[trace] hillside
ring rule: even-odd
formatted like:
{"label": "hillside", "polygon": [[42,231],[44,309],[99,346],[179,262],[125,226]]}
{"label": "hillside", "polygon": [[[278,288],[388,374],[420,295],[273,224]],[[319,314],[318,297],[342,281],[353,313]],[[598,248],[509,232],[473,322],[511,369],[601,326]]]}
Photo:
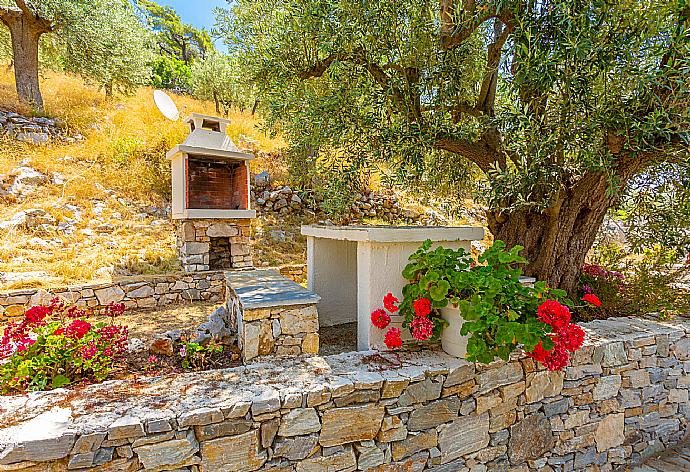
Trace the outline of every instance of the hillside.
{"label": "hillside", "polygon": [[[186,136],[186,126],[180,121],[174,123],[165,119],[154,106],[151,89],[141,89],[136,95],[107,101],[103,93],[76,77],[46,71],[42,85],[48,114],[63,128],[66,135],[82,138],[71,143],[27,144],[5,136],[0,141],[0,205],[0,222],[10,221],[23,211],[33,210],[39,221],[31,230],[14,225],[0,230],[0,272],[36,272],[0,280],[0,285],[4,288],[84,281],[118,274],[166,272],[177,268],[172,228],[166,215],[165,200],[169,194],[167,150]],[[228,134],[237,142],[241,134],[248,137],[262,150],[273,151],[282,145],[280,140],[268,138],[258,130],[259,122],[248,114],[237,112],[230,114],[232,124]],[[16,103],[13,76],[4,66],[0,75],[0,110],[27,113]],[[6,192],[22,166],[34,169],[45,176],[37,187],[30,186],[19,195]],[[173,96],[182,115],[192,111],[214,114],[213,104],[182,96]],[[259,158],[253,164],[256,168],[276,170],[274,165]],[[57,230],[45,230],[40,227],[41,219],[48,219]]]}

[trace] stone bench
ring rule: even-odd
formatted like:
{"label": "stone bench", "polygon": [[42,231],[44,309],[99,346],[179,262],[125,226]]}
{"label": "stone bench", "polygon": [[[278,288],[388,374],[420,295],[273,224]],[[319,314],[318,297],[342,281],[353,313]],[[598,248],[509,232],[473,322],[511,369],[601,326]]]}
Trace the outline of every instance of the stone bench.
{"label": "stone bench", "polygon": [[259,356],[271,355],[284,356],[296,356],[302,354],[317,354],[319,349],[319,325],[316,304],[321,300],[319,296],[273,270],[262,269],[226,272],[226,292],[227,306],[231,325],[236,326],[239,346],[245,362]]}

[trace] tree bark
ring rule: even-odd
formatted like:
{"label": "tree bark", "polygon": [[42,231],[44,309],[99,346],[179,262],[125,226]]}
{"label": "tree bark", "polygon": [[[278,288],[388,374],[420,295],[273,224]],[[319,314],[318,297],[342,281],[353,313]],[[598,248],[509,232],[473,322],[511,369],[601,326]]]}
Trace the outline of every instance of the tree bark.
{"label": "tree bark", "polygon": [[6,7],[0,8],[0,20],[9,28],[12,42],[16,88],[19,100],[37,111],[44,112],[44,106],[39,84],[39,66],[38,57],[39,41],[42,34],[52,31],[50,22],[35,15],[23,1],[18,1],[19,9]]}
{"label": "tree bark", "polygon": [[542,213],[531,210],[524,210],[506,215],[498,211],[488,213],[488,226],[495,239],[504,241],[509,247],[520,245],[525,248],[521,254],[529,261],[525,269],[525,274],[547,282],[549,286],[563,289],[573,294],[577,291],[581,268],[609,208],[615,204],[617,198],[607,195],[608,182],[605,175],[598,173],[589,173],[571,188],[562,190],[554,204]]}

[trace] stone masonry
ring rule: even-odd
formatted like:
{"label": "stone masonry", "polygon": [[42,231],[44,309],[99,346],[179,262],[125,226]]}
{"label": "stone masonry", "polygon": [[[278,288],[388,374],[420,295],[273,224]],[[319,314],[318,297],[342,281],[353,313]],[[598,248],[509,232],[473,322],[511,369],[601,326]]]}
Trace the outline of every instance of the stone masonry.
{"label": "stone masonry", "polygon": [[298,356],[302,354],[317,354],[319,349],[319,324],[317,306],[320,297],[273,270],[258,269],[249,271],[226,272],[226,305],[231,329],[237,332],[242,357],[245,362],[260,356],[274,355],[279,356]]}
{"label": "stone masonry", "polygon": [[44,393],[0,398],[0,467],[6,470],[33,471],[97,470],[102,471],[210,471],[335,472],[361,470],[380,472],[418,471],[453,472],[483,471],[546,472],[619,470],[677,442],[688,432],[690,371],[690,322],[667,323],[627,319],[612,319],[585,324],[588,342],[564,372],[551,373],[537,367],[532,360],[515,354],[510,361],[478,366],[433,350],[393,353],[354,353],[325,357],[288,358],[225,370],[107,382],[75,391],[61,389]]}
{"label": "stone masonry", "polygon": [[124,303],[128,309],[142,309],[159,307],[177,303],[203,300],[216,303],[224,300],[225,292],[224,275],[222,271],[154,276],[128,277],[111,282],[45,289],[14,290],[0,293],[0,321],[23,315],[26,308],[34,305],[47,303],[56,296],[79,306],[96,310],[102,309],[111,302]]}
{"label": "stone masonry", "polygon": [[[253,267],[250,242],[250,219],[191,219],[189,220],[175,220],[177,236],[177,247],[181,263],[185,271],[192,272],[233,269]],[[225,239],[227,244],[215,253],[215,256],[227,256],[220,258],[222,267],[213,267],[213,259],[214,255],[213,246],[218,239]]]}

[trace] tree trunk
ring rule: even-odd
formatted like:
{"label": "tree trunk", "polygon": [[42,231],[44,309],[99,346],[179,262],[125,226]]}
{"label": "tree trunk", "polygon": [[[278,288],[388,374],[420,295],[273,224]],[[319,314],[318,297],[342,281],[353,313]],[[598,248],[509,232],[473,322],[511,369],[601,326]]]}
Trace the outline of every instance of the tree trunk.
{"label": "tree trunk", "polygon": [[220,108],[220,101],[218,97],[218,93],[214,90],[213,94],[213,98],[215,103],[215,110],[218,115],[221,113]]}
{"label": "tree trunk", "polygon": [[40,35],[45,32],[42,26],[29,19],[24,15],[13,17],[11,22],[6,23],[10,30],[13,50],[13,57],[15,74],[16,88],[20,101],[29,105],[33,109],[42,113],[44,106],[39,84],[39,73],[38,52]]}
{"label": "tree trunk", "polygon": [[607,195],[608,182],[605,175],[598,173],[591,173],[586,175],[572,188],[562,190],[554,204],[543,213],[525,210],[506,215],[496,211],[488,213],[488,226],[495,239],[504,241],[510,247],[517,245],[525,246],[522,255],[529,261],[524,274],[547,282],[551,287],[563,289],[574,295],[577,290],[581,268],[609,208],[615,204],[616,198]]}
{"label": "tree trunk", "polygon": [[255,114],[259,104],[259,100],[257,99],[255,99],[252,107],[251,114],[253,117]]}
{"label": "tree trunk", "polygon": [[114,93],[113,90],[113,83],[111,82],[104,84],[105,93],[107,98],[112,98]]}

